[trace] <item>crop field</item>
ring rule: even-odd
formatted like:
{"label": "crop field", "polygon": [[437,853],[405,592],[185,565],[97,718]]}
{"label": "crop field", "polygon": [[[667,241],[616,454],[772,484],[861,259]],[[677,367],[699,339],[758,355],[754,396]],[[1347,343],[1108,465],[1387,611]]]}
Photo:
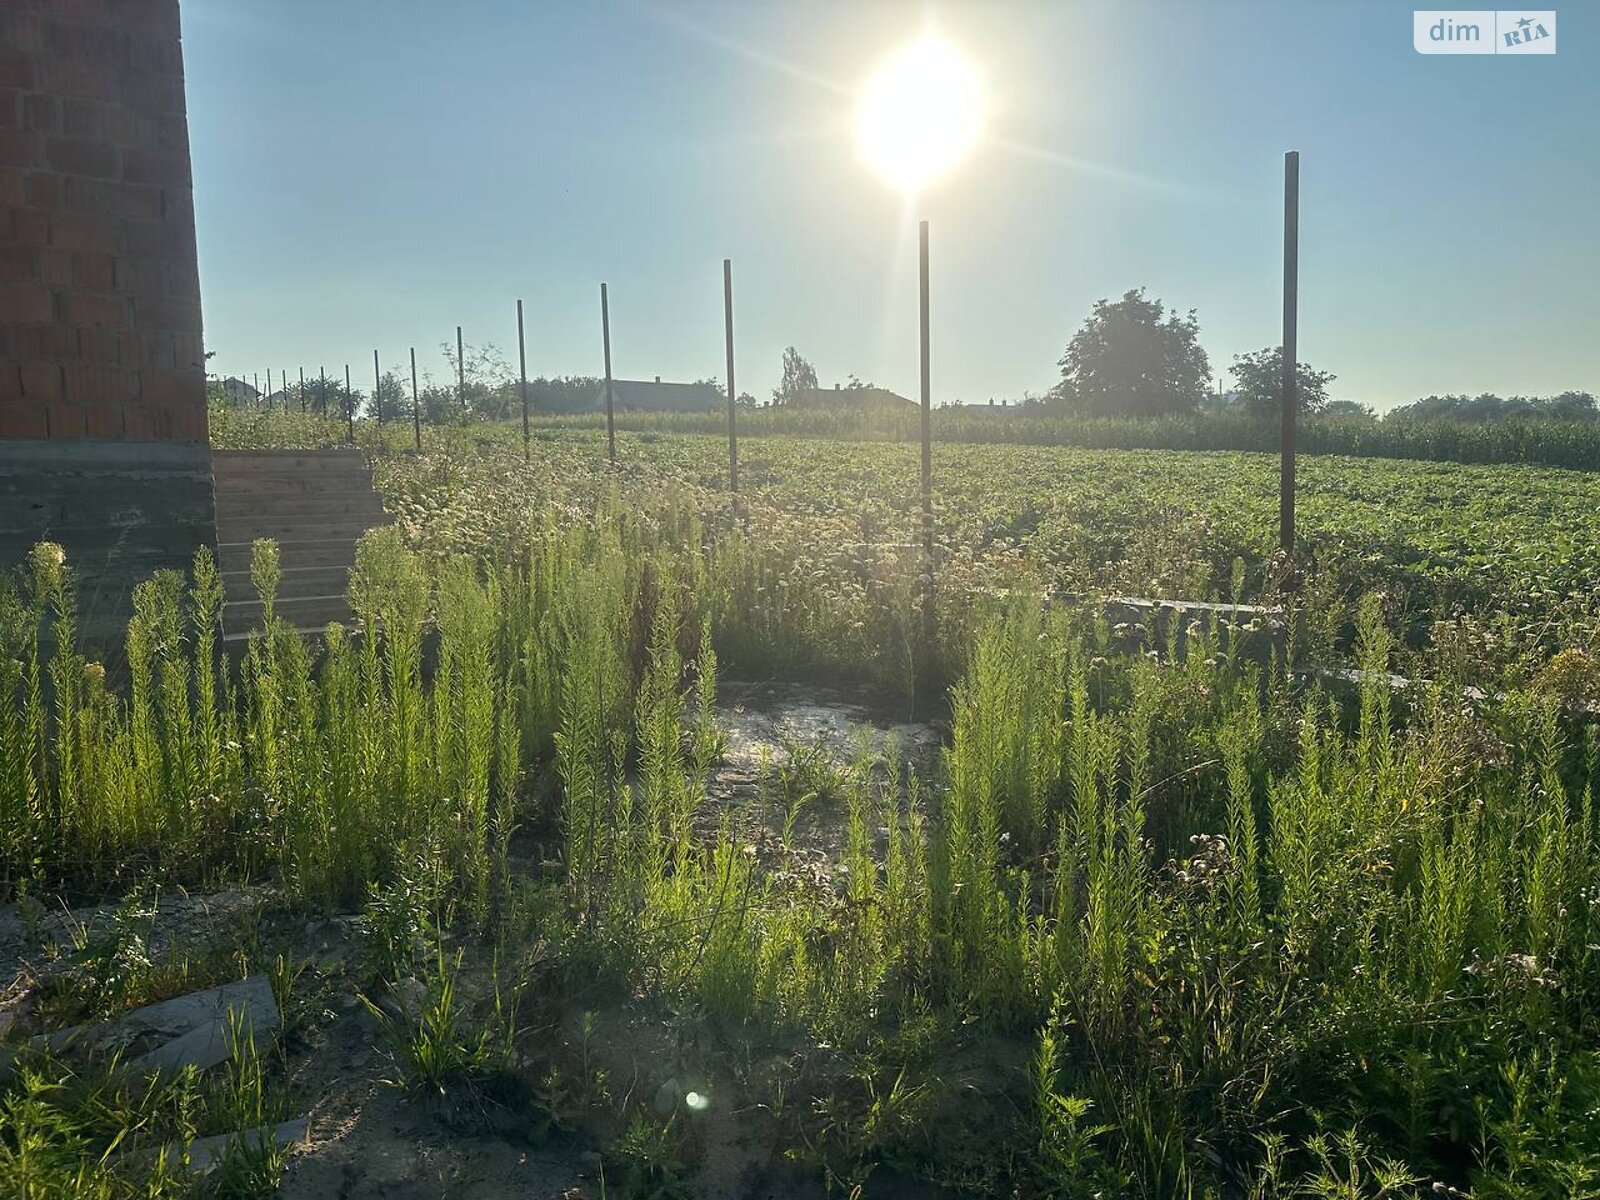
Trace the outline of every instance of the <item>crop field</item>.
{"label": "crop field", "polygon": [[[647,429],[620,432],[614,468],[594,425],[541,423],[524,463],[520,425],[429,430],[419,455],[403,429],[360,430],[393,523],[364,539],[349,579],[355,626],[304,636],[273,616],[238,654],[219,644],[220,587],[210,557],[142,586],[120,664],[101,665],[74,645],[72,565],[46,544],[7,577],[0,608],[0,1196],[499,1196],[1516,1197],[1600,1196],[1600,835],[1591,788],[1600,765],[1600,478],[1553,469],[1312,456],[1301,461],[1301,553],[1276,555],[1276,459],[1264,455],[939,443],[934,455],[938,547],[931,573],[922,556],[915,447],[772,437],[741,442],[742,502],[729,504],[724,438]],[[270,1041],[236,1028],[221,1065],[151,1076],[125,1048],[86,1052],[43,1036],[206,986],[267,978],[280,1024]],[[217,445],[324,445],[344,436],[340,424],[246,412],[213,419]],[[1212,620],[1139,628],[1101,616],[1106,596],[1217,602]],[[252,572],[264,599],[275,589],[277,550],[259,542]],[[302,1115],[310,1133],[293,1151],[258,1133]],[[199,1174],[190,1147],[223,1134],[219,1163]]]}

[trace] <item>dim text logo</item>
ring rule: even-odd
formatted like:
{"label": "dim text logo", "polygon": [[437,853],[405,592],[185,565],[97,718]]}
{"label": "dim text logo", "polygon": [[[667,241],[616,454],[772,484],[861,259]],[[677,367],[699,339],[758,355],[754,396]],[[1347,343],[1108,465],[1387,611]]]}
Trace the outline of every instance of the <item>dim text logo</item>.
{"label": "dim text logo", "polygon": [[1415,10],[1414,15],[1414,47],[1421,54],[1554,54],[1556,50],[1556,14],[1554,10]]}

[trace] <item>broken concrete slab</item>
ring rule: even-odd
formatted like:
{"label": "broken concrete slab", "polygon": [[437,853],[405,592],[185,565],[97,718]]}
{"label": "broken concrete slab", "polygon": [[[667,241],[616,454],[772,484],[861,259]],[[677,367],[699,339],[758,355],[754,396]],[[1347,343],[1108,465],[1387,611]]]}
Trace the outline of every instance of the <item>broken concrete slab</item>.
{"label": "broken concrete slab", "polygon": [[82,1025],[33,1038],[31,1046],[59,1052],[79,1047],[112,1047],[139,1050],[128,1065],[140,1070],[168,1072],[191,1066],[203,1070],[227,1060],[232,1055],[235,1033],[254,1039],[270,1039],[279,1029],[280,1016],[266,975],[254,975],[239,981],[163,1001],[130,1012],[112,1021]]}
{"label": "broken concrete slab", "polygon": [[225,1157],[231,1144],[238,1141],[246,1154],[265,1154],[269,1149],[289,1147],[308,1140],[310,1119],[303,1117],[269,1127],[263,1126],[197,1139],[188,1145],[188,1168],[191,1173],[203,1173],[210,1170]]}

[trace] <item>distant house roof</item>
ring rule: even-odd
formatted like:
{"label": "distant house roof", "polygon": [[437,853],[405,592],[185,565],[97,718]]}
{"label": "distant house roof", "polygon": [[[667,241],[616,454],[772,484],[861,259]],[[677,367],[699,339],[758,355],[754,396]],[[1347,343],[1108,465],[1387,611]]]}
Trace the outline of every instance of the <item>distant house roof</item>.
{"label": "distant house roof", "polygon": [[256,388],[242,379],[235,377],[229,377],[221,381],[221,387],[225,396],[232,405],[239,406],[257,403],[262,396]]}
{"label": "distant house roof", "polygon": [[804,389],[791,402],[794,406],[809,408],[836,408],[867,409],[915,407],[916,402],[883,388],[870,385],[859,387],[844,388],[837,385],[833,388]]}
{"label": "distant house roof", "polygon": [[[662,382],[658,376],[654,381],[643,381],[614,379],[611,384],[614,409],[619,410],[649,412],[701,412],[722,407],[725,402],[723,391],[707,383],[688,383]],[[601,383],[593,407],[604,409],[606,395],[605,384]]]}

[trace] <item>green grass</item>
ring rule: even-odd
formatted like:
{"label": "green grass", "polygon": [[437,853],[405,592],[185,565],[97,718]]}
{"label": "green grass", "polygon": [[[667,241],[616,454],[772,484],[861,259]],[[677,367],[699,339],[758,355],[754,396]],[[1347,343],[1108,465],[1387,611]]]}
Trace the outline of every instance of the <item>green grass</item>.
{"label": "green grass", "polygon": [[[844,1195],[896,1174],[988,1195],[1422,1196],[1435,1183],[1483,1198],[1585,1195],[1600,1189],[1600,865],[1592,788],[1600,747],[1588,719],[1562,706],[1585,663],[1568,657],[1556,688],[1542,659],[1557,645],[1581,653],[1583,622],[1552,619],[1579,586],[1524,548],[1473,587],[1473,616],[1421,628],[1457,568],[1432,537],[1482,543],[1525,526],[1515,508],[1540,493],[1546,551],[1552,520],[1578,523],[1588,484],[1574,478],[1389,466],[1359,476],[1309,471],[1304,628],[1298,661],[1324,653],[1373,673],[1354,696],[1334,695],[1281,660],[1253,664],[1196,629],[1186,651],[1119,652],[1093,608],[1042,602],[1038,584],[1277,598],[1244,497],[1260,464],[1240,456],[1121,455],[1030,448],[940,462],[947,518],[936,653],[914,653],[916,561],[852,558],[845,539],[896,540],[915,519],[902,447],[763,446],[750,457],[750,528],[731,520],[700,441],[628,439],[616,474],[584,461],[594,447],[561,433],[527,467],[502,444],[379,459],[404,524],[365,539],[350,584],[359,627],[313,644],[271,617],[235,670],[217,652],[217,587],[209,559],[141,587],[127,641],[128,688],[113,690],[72,645],[71,566],[42,546],[1,602],[0,877],[9,895],[124,890],[135,881],[266,880],[293,907],[357,909],[370,994],[419,974],[430,980],[421,1012],[385,1017],[398,1081],[427,1092],[519,1074],[554,1114],[565,1091],[517,1014],[594,1002],[596,989],[658,1005],[730,1049],[783,1038],[825,1066],[767,1105],[781,1149]],[[800,756],[770,769],[765,797],[788,810],[826,795],[842,847],[818,881],[754,850],[742,821],[707,798],[720,737],[710,717],[718,672],[813,671],[947,696],[948,742],[931,770],[908,764],[897,744],[824,767]],[[114,1128],[169,1127],[168,1102],[120,1103],[100,1126],[61,1063],[0,1079],[0,1154],[29,1155],[58,1194],[94,1195]],[[674,1194],[698,1150],[629,1093],[616,1105],[610,1162],[634,1194]],[[1555,570],[1540,631],[1503,632],[1534,617],[1508,598],[1541,570]],[[518,837],[551,850],[560,873],[546,885],[520,877]],[[481,962],[493,950],[492,1003],[463,997],[463,947]],[[1338,551],[1364,530],[1417,546],[1418,559]],[[1395,698],[1378,673],[1426,661],[1430,679]],[[1464,645],[1473,620],[1507,637],[1492,653]],[[276,552],[260,544],[253,573],[270,602]],[[1204,495],[1227,480],[1241,514]]]}

